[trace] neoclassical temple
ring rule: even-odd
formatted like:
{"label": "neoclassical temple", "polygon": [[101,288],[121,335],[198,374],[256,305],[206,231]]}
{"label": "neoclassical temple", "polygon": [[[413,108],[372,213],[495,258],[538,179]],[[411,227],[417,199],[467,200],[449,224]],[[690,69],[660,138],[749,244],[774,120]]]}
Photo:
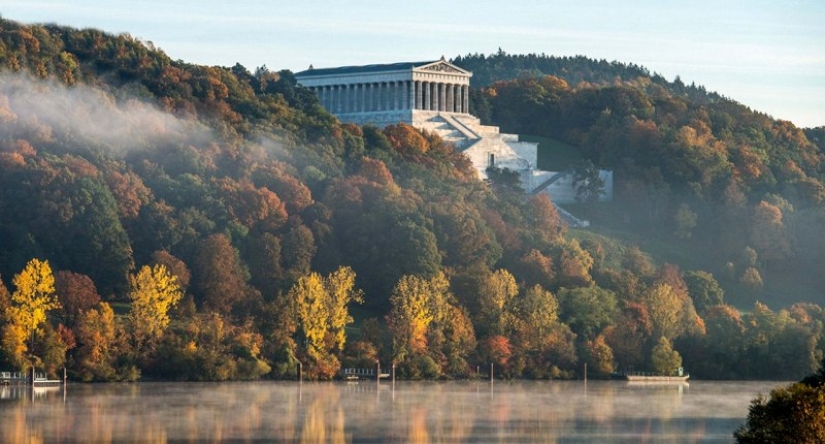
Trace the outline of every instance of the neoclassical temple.
{"label": "neoclassical temple", "polygon": [[[443,58],[433,61],[351,66],[317,69],[312,67],[295,75],[298,83],[316,93],[325,108],[343,122],[362,125],[371,124],[382,127],[392,124],[405,123],[437,134],[446,141],[451,142],[469,158],[481,178],[486,178],[487,167],[506,168],[520,173],[522,185],[527,193],[549,192],[555,203],[575,201],[575,193],[571,175],[566,172],[541,171],[536,168],[538,151],[536,143],[520,141],[517,135],[500,133],[498,127],[481,124],[478,118],[470,114],[469,87],[472,73],[450,63]],[[602,172],[608,190],[604,200],[612,198],[612,172]]]}
{"label": "neoclassical temple", "polygon": [[464,114],[469,114],[469,89],[471,73],[447,62],[443,58],[437,61],[401,63],[316,69],[312,68],[295,74],[299,83],[316,93],[324,107],[343,121],[361,124],[371,123],[380,126],[401,122],[413,122],[415,111],[429,111]]}

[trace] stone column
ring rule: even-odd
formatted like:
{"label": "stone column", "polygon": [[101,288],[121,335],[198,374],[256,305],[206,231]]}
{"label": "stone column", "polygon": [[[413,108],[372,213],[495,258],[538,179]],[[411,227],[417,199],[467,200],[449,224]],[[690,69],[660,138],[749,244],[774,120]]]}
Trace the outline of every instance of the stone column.
{"label": "stone column", "polygon": [[406,109],[412,110],[416,109],[416,105],[415,98],[416,98],[415,91],[415,82],[411,80],[406,82],[407,92],[407,100]]}
{"label": "stone column", "polygon": [[470,113],[469,102],[469,85],[466,85],[462,87],[463,93],[463,113],[468,114]]}
{"label": "stone column", "polygon": [[455,89],[453,84],[446,84],[447,92],[447,97],[446,110],[451,113],[455,112]]}
{"label": "stone column", "polygon": [[444,83],[440,83],[438,84],[439,88],[439,105],[438,110],[441,111],[445,111],[447,110],[446,105],[446,84]]}

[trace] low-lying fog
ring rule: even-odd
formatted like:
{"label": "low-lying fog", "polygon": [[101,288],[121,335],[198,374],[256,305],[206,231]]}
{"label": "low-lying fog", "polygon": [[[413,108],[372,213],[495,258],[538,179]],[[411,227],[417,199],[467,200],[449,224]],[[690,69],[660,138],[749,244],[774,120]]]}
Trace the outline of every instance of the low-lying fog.
{"label": "low-lying fog", "polygon": [[156,383],[75,385],[48,388],[0,387],[0,441],[5,442],[166,442],[171,441],[374,442],[733,442],[732,432],[744,422],[750,401],[760,393],[766,394],[780,383],[766,382],[693,382],[688,385],[635,385],[619,381],[459,382],[384,382],[330,383],[265,382],[243,383]]}

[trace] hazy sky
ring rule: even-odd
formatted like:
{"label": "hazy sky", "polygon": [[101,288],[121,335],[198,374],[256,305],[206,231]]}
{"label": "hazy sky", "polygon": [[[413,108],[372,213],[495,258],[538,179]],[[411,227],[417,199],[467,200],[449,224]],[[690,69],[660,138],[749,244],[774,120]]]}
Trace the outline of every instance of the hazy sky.
{"label": "hazy sky", "polygon": [[672,80],[678,75],[688,84],[693,82],[777,118],[789,120],[802,127],[825,125],[825,1],[713,0],[680,1],[656,0],[593,1],[583,0],[556,2],[529,0],[490,1],[486,0],[418,1],[359,0],[343,1],[301,0],[289,2],[254,0],[161,0],[125,1],[89,0],[0,0],[0,13],[4,18],[29,23],[56,23],[80,28],[91,27],[114,33],[124,32],[153,43],[173,58],[200,64],[230,66],[238,62],[251,70],[265,64],[270,70],[305,70],[311,63],[316,67],[429,60],[473,53],[494,53],[500,48],[512,54],[584,55],[592,58],[639,64]]}

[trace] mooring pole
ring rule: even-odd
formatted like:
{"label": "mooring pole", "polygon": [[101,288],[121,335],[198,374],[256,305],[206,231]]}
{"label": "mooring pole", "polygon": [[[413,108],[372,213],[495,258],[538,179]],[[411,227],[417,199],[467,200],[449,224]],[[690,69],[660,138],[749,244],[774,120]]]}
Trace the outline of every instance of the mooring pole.
{"label": "mooring pole", "polygon": [[587,363],[584,363],[584,382],[587,382]]}
{"label": "mooring pole", "polygon": [[380,365],[380,361],[377,361],[376,364],[376,381],[379,382],[380,382],[380,373],[381,369]]}
{"label": "mooring pole", "polygon": [[298,382],[301,383],[302,383],[302,363],[298,362],[297,365],[297,374]]}
{"label": "mooring pole", "polygon": [[492,363],[490,363],[490,382],[492,383],[494,379],[494,364]]}
{"label": "mooring pole", "polygon": [[393,361],[392,366],[392,381],[394,385],[396,377],[395,373],[396,367],[396,365]]}

